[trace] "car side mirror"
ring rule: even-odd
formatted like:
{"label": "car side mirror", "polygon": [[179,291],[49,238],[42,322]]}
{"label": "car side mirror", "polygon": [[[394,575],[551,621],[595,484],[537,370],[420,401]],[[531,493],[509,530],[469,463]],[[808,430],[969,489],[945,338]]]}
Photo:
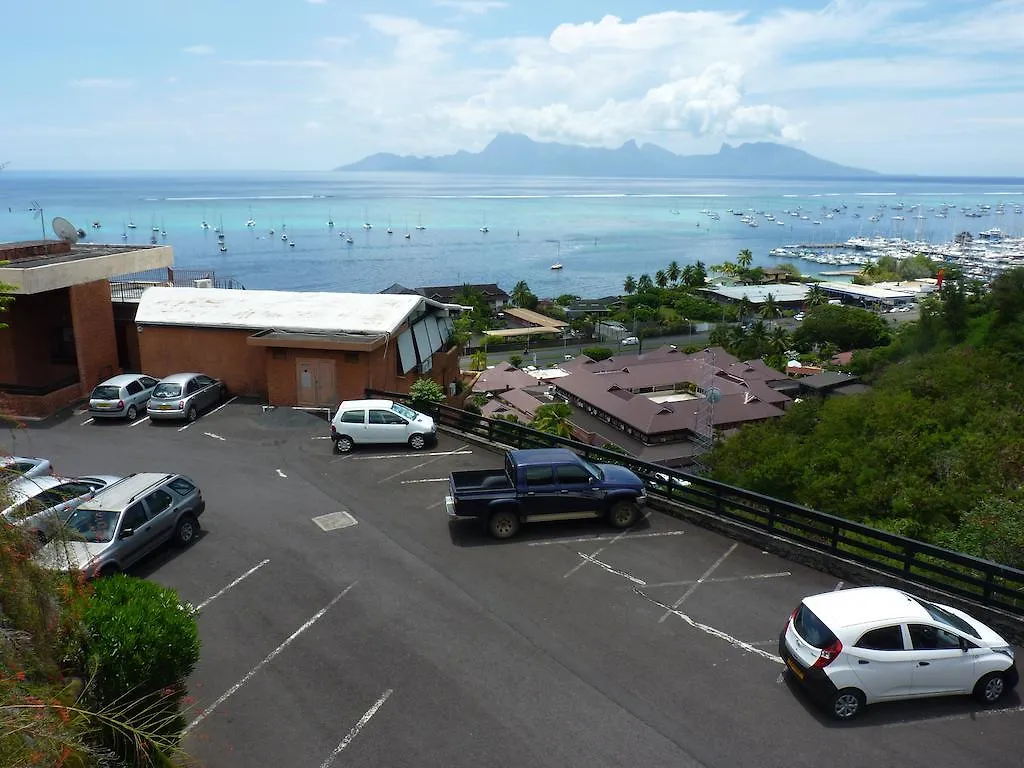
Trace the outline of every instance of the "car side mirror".
{"label": "car side mirror", "polygon": [[960,648],[962,652],[967,653],[969,649],[968,642],[964,638],[960,638],[959,641]]}
{"label": "car side mirror", "polygon": [[119,538],[128,538],[134,535],[134,529],[130,527],[128,528],[124,528],[120,533]]}

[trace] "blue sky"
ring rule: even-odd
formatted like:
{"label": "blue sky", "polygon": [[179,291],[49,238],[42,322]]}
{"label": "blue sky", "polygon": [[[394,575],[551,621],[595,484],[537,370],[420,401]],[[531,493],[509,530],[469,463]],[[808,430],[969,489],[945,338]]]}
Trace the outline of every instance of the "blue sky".
{"label": "blue sky", "polygon": [[614,147],[631,138],[684,153],[715,152],[723,142],[782,141],[837,162],[893,173],[1024,176],[1020,139],[1024,118],[1024,0],[859,0],[764,2],[602,0],[250,0],[244,4],[214,0],[73,3],[37,0],[4,4],[4,76],[0,82],[0,159],[21,170],[38,169],[326,169],[380,150],[421,155],[480,149],[499,131],[518,131],[539,139]]}

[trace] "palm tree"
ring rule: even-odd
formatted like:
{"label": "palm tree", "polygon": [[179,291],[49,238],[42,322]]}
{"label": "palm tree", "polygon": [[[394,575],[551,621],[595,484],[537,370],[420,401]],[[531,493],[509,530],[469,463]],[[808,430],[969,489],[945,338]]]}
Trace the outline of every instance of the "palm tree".
{"label": "palm tree", "polygon": [[642,293],[649,291],[653,288],[654,284],[651,278],[647,273],[642,274],[637,282],[637,292]]}
{"label": "palm tree", "polygon": [[668,266],[666,273],[668,280],[674,284],[679,282],[682,272],[677,261],[673,260]]}
{"label": "palm tree", "polygon": [[721,346],[726,349],[732,341],[731,331],[729,326],[724,324],[718,324],[710,331],[707,342],[711,345]]}
{"label": "palm tree", "polygon": [[510,296],[514,304],[518,307],[524,307],[532,293],[527,283],[521,280],[514,287]]}
{"label": "palm tree", "polygon": [[768,293],[762,306],[759,313],[760,317],[771,321],[781,314],[781,311],[775,298],[772,293]]}
{"label": "palm tree", "polygon": [[669,281],[667,274],[664,270],[656,270],[654,281],[658,287],[664,289],[667,285]]}
{"label": "palm tree", "polygon": [[680,279],[683,285],[688,287],[693,285],[695,280],[695,267],[692,265],[688,265],[683,268],[680,275]]}
{"label": "palm tree", "polygon": [[693,271],[692,280],[687,284],[696,287],[702,287],[705,285],[707,278],[707,269],[705,265],[702,261],[698,260],[693,265]]}
{"label": "palm tree", "polygon": [[484,371],[487,366],[488,359],[486,350],[482,349],[478,349],[471,357],[471,370],[476,371]]}
{"label": "palm tree", "polygon": [[630,273],[625,279],[623,287],[624,291],[629,295],[631,295],[636,291],[637,287],[636,281]]}
{"label": "palm tree", "polygon": [[827,296],[824,290],[817,284],[813,284],[809,289],[806,298],[806,303],[808,307],[813,307],[823,305],[827,300]]}
{"label": "palm tree", "polygon": [[783,326],[776,326],[772,331],[768,340],[768,344],[772,353],[779,356],[783,356],[786,350],[790,349],[792,339],[788,331]]}
{"label": "palm tree", "polygon": [[753,308],[753,304],[747,295],[743,294],[737,304],[737,308],[738,316],[741,322],[746,318]]}
{"label": "palm tree", "polygon": [[738,253],[737,262],[738,266],[743,269],[747,269],[751,266],[753,258],[752,252],[748,249],[743,249]]}
{"label": "palm tree", "polygon": [[543,405],[537,408],[534,416],[529,426],[536,430],[566,438],[572,438],[572,428],[569,420],[572,415],[571,407],[562,401]]}
{"label": "palm tree", "polygon": [[769,339],[768,330],[764,323],[760,320],[756,320],[751,326],[747,336],[747,338],[753,348],[756,355],[759,356],[761,351],[766,345]]}

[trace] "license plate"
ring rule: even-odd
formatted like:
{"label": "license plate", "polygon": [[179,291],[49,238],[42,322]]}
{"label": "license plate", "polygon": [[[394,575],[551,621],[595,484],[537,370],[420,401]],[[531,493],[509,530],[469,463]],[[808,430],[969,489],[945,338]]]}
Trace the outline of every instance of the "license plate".
{"label": "license plate", "polygon": [[160,410],[172,410],[173,406],[172,404],[158,404],[157,407]]}
{"label": "license plate", "polygon": [[801,680],[804,678],[804,673],[792,659],[787,659],[787,664],[793,673]]}

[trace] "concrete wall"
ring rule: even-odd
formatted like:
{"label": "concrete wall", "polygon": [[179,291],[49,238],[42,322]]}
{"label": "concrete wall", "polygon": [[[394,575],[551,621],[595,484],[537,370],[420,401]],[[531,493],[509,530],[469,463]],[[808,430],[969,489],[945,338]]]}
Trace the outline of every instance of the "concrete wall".
{"label": "concrete wall", "polygon": [[120,372],[117,349],[112,302],[109,283],[105,280],[98,280],[93,282],[71,286],[68,290],[71,316],[73,325],[79,377],[83,396],[87,395],[96,384]]}
{"label": "concrete wall", "polygon": [[225,380],[230,393],[263,397],[267,395],[266,374],[264,364],[265,348],[249,346],[246,341],[253,331],[244,330],[157,326],[138,326],[138,338],[141,369],[150,375],[161,377],[177,372],[199,372]]}

